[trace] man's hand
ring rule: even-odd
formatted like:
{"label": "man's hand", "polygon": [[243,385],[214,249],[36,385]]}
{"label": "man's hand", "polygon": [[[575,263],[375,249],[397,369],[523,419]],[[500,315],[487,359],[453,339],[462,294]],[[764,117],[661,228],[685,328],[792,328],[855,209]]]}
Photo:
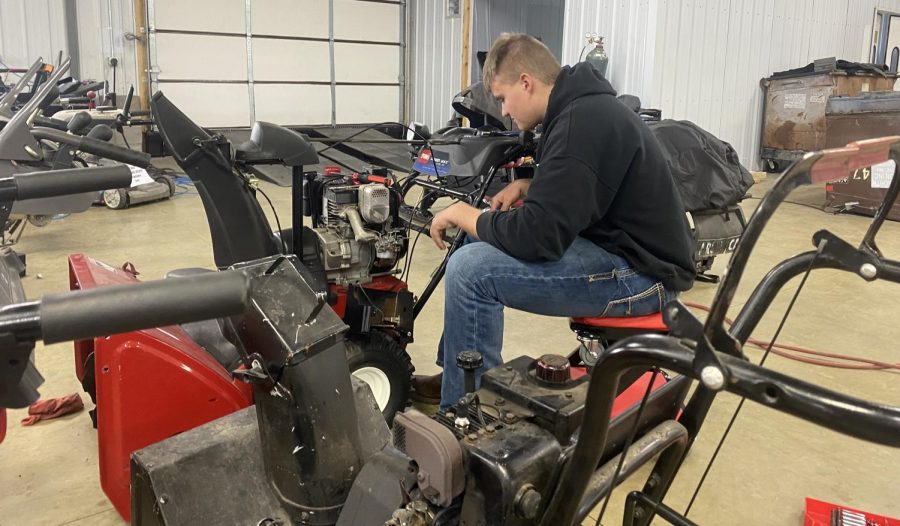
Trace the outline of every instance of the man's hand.
{"label": "man's hand", "polygon": [[437,247],[443,251],[447,248],[444,240],[444,236],[447,229],[457,225],[471,236],[477,238],[477,219],[481,212],[477,209],[465,203],[458,202],[440,211],[434,216],[431,222],[429,234]]}
{"label": "man's hand", "polygon": [[508,211],[511,206],[519,200],[526,196],[531,183],[531,179],[516,179],[491,198],[491,211],[495,210]]}

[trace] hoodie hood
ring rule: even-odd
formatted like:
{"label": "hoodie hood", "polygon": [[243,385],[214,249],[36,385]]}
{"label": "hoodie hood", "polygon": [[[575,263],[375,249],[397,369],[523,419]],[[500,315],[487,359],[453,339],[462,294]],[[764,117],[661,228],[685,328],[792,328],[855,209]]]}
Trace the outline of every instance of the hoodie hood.
{"label": "hoodie hood", "polygon": [[549,98],[547,110],[543,123],[545,131],[555,117],[567,107],[576,99],[590,95],[607,95],[616,96],[616,92],[607,79],[600,74],[590,63],[582,62],[572,66],[564,66],[556,79]]}

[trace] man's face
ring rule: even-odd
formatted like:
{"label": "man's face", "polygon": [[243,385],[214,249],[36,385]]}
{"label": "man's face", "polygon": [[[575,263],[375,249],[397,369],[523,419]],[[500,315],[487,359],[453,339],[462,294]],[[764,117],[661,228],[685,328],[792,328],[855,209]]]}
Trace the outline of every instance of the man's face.
{"label": "man's face", "polygon": [[491,84],[491,91],[493,95],[501,104],[501,112],[504,117],[509,116],[520,130],[530,130],[537,126],[543,120],[546,109],[546,101],[542,101],[536,96],[534,78],[524,72],[519,78],[511,82],[507,79],[498,76]]}

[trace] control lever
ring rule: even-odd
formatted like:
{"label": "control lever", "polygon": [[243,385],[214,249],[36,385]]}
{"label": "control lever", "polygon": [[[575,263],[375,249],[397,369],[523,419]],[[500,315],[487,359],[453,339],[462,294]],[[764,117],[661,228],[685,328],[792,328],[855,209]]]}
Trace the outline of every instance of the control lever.
{"label": "control lever", "polygon": [[379,183],[389,187],[392,183],[391,180],[384,176],[364,173],[354,174],[356,178],[359,182],[363,184],[372,183]]}

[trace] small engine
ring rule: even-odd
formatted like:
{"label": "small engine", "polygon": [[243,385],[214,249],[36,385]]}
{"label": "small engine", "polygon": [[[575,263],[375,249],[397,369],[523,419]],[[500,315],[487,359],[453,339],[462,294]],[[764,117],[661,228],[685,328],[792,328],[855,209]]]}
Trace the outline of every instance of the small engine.
{"label": "small engine", "polygon": [[340,285],[369,283],[374,275],[392,270],[401,256],[405,245],[406,235],[398,220],[399,197],[393,194],[388,186],[380,182],[360,183],[359,178],[336,175],[327,175],[318,177],[306,186],[305,191],[309,215],[313,216],[313,229],[319,242],[320,256],[328,280]]}

